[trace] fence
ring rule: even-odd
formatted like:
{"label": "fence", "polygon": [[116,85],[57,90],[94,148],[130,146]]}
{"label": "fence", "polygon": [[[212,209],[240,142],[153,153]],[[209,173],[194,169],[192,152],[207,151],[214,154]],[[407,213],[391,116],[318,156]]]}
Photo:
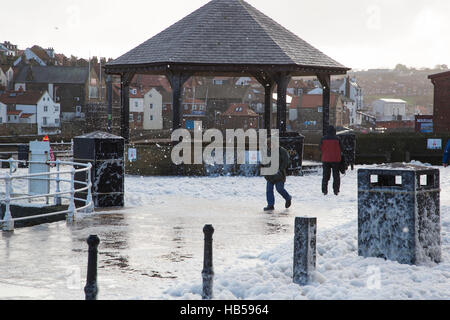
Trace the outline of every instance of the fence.
{"label": "fence", "polygon": [[[88,213],[92,212],[93,208],[93,204],[91,190],[92,185],[91,178],[91,169],[92,165],[90,163],[86,164],[59,160],[42,162],[38,161],[24,161],[11,159],[5,160],[0,160],[1,163],[8,162],[10,168],[7,174],[0,175],[0,181],[3,181],[5,190],[2,194],[1,203],[5,205],[5,213],[3,219],[0,221],[3,231],[14,231],[14,221],[20,221],[41,218],[58,215],[65,214],[68,222],[72,222],[75,218],[77,211]],[[62,205],[62,199],[68,199],[69,204],[67,210],[25,217],[14,218],[11,214],[11,203],[27,200],[37,199],[45,197],[47,205],[49,198],[54,198],[54,205]],[[36,180],[44,180],[55,183],[55,191],[44,194],[31,194],[15,193],[13,186],[14,181],[24,180],[29,183],[31,179]],[[17,171],[17,164],[26,162],[32,164],[45,164],[57,169],[49,172],[21,174],[14,175]],[[75,173],[86,172],[87,177],[86,181],[75,181]],[[87,191],[87,199],[76,198],[75,193]],[[85,205],[76,209],[75,204],[75,200],[79,201]],[[68,184],[67,188],[61,188],[62,183]],[[63,177],[63,175],[70,175],[70,179]],[[69,169],[61,170],[65,166],[69,166]],[[80,188],[75,189],[75,185],[80,185]],[[75,170],[75,166],[80,168]]]}

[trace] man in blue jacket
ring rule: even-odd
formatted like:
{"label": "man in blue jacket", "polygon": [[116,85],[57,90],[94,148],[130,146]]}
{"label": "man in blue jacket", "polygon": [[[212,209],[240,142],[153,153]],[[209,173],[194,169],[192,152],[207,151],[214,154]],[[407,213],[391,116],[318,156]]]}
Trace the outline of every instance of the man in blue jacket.
{"label": "man in blue jacket", "polygon": [[443,159],[443,163],[444,167],[447,167],[449,163],[450,157],[449,159],[450,153],[450,139],[447,143],[447,144],[444,151]]}

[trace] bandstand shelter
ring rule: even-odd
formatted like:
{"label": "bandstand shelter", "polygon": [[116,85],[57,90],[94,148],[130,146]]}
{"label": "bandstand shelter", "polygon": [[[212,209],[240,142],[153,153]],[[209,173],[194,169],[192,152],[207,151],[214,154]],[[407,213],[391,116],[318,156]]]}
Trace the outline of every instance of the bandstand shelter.
{"label": "bandstand shelter", "polygon": [[323,88],[323,127],[325,131],[329,123],[330,89],[330,76],[335,75],[345,75],[350,69],[337,62],[312,46],[243,0],[213,0],[140,45],[104,66],[106,73],[112,75],[121,75],[121,134],[128,142],[129,134],[129,86],[135,74],[166,75],[171,85],[173,94],[173,130],[181,127],[182,86],[191,76],[251,76],[258,80],[265,89],[265,101],[264,128],[271,129],[271,104],[273,91],[277,86],[277,127],[282,135],[286,130],[286,102],[287,86],[292,76],[317,76]]}

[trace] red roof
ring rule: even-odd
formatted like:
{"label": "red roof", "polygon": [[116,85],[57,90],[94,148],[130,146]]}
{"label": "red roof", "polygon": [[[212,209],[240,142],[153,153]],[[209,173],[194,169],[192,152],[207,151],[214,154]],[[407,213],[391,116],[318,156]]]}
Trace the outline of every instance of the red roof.
{"label": "red roof", "polygon": [[138,74],[133,78],[132,85],[138,87],[142,87],[146,93],[149,89],[154,88],[160,87],[164,88],[167,92],[171,92],[171,87],[166,77],[165,76],[145,75]]}
{"label": "red roof", "polygon": [[204,100],[202,100],[196,99],[188,98],[184,100],[183,103],[192,104],[206,104]]}
{"label": "red roof", "polygon": [[[301,100],[301,108],[315,108],[321,106],[323,106],[323,95],[313,94],[315,95],[302,95]],[[334,93],[332,93],[330,99],[330,108],[334,108],[336,105],[337,99],[339,95]],[[298,104],[298,96],[293,99],[297,98],[297,100],[293,100],[291,104],[291,106],[297,106]]]}
{"label": "red roof", "polygon": [[248,104],[231,104],[227,111],[221,114],[221,116],[252,116],[256,117],[259,115],[251,109],[250,108]]}
{"label": "red roof", "polygon": [[[140,88],[130,87],[130,93],[129,98],[135,98],[133,99],[140,98],[144,98],[145,94],[145,92],[140,90],[138,89]],[[133,94],[133,90],[135,89],[136,90],[136,94]],[[120,95],[120,92],[119,93]]]}
{"label": "red roof", "polygon": [[391,129],[410,128],[415,128],[415,121],[411,121],[407,120],[409,121],[377,121],[377,127]]}
{"label": "red roof", "polygon": [[0,96],[0,102],[4,103],[5,104],[17,104],[32,105],[36,105],[37,103],[42,97],[44,93],[39,91],[7,91],[1,95]]}
{"label": "red roof", "polygon": [[24,113],[20,115],[20,118],[29,118],[33,116],[35,114],[26,113]]}
{"label": "red roof", "polygon": [[22,111],[18,110],[10,110],[12,111],[7,111],[7,114],[10,115],[20,115]]}

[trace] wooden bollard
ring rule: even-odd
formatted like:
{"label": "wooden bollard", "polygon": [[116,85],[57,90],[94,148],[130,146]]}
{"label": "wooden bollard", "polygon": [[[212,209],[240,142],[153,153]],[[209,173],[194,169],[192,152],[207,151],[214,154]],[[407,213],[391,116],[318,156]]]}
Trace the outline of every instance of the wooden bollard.
{"label": "wooden bollard", "polygon": [[88,259],[87,280],[86,285],[84,289],[85,293],[85,300],[97,300],[98,289],[97,282],[97,259],[98,247],[100,240],[97,235],[91,235],[87,240],[89,247]]}
{"label": "wooden bollard", "polygon": [[208,300],[212,299],[213,293],[213,279],[214,275],[213,266],[213,248],[212,243],[213,239],[212,238],[214,231],[213,225],[205,225],[203,229],[204,235],[204,264],[202,272],[203,284],[202,300]]}
{"label": "wooden bollard", "polygon": [[311,276],[311,272],[315,270],[316,266],[316,242],[317,222],[317,218],[305,218],[297,217],[295,220],[294,254],[293,278],[293,282],[300,285],[306,285],[309,281]]}

